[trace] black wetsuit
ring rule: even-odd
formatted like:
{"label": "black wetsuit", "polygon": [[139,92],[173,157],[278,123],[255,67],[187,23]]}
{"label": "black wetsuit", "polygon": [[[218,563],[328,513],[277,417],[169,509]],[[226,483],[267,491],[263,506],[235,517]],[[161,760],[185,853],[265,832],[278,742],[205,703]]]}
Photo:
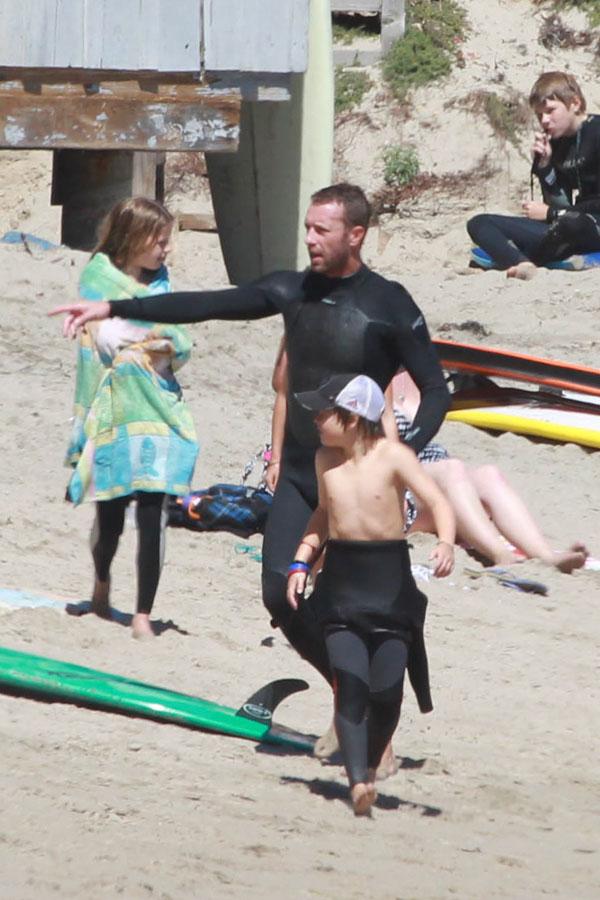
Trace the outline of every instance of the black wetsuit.
{"label": "black wetsuit", "polygon": [[111,314],[126,318],[175,323],[199,322],[213,319],[230,320],[254,320],[280,313],[284,316],[289,378],[288,408],[281,473],[267,525],[263,548],[263,600],[272,617],[273,624],[281,627],[291,644],[327,678],[331,677],[321,630],[309,602],[301,604],[297,614],[286,604],[286,573],[312,510],[317,506],[317,486],[313,458],[320,441],[311,414],[297,403],[295,392],[315,389],[331,374],[352,372],[368,374],[384,389],[399,368],[405,367],[421,391],[421,403],[406,441],[418,453],[438,430],[449,405],[449,394],[422,314],[404,288],[363,267],[347,278],[331,278],[311,272],[276,272],[244,287],[208,292],[185,292],[111,302]]}
{"label": "black wetsuit", "polygon": [[421,710],[425,712],[432,708],[429,686],[423,631],[427,601],[414,582],[407,545],[404,540],[357,541],[336,539],[328,541],[324,564],[311,599],[316,617],[323,627],[334,684],[336,730],[351,785],[366,781],[368,770],[377,768],[399,720],[403,691],[404,670],[408,664],[409,672],[421,671],[421,677],[417,682],[412,678]]}
{"label": "black wetsuit", "polygon": [[546,222],[519,217],[484,214],[473,217],[466,225],[473,242],[484,249],[502,270],[525,260],[531,260],[537,265],[543,265],[576,253],[600,251],[600,115],[588,115],[574,135],[551,141],[552,153],[550,165],[542,168],[534,164],[534,172],[538,177],[544,201],[549,206]]}

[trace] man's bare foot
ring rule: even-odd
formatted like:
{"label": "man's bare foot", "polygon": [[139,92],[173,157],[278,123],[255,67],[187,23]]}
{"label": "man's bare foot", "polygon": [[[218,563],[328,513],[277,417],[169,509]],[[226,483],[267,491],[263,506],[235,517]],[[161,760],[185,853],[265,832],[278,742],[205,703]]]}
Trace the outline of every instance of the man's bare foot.
{"label": "man's bare foot", "polygon": [[333,721],[328,729],[315,743],[313,751],[313,755],[319,759],[327,759],[340,750],[339,743],[335,728]]}
{"label": "man's bare foot", "polygon": [[566,551],[555,553],[552,560],[553,565],[563,573],[570,574],[573,570],[583,567],[589,554],[588,550],[583,543],[576,542]]}
{"label": "man's bare foot", "polygon": [[107,619],[111,619],[110,596],[110,577],[107,581],[103,582],[97,579],[95,581],[91,600],[90,611],[100,617]]}
{"label": "man's bare foot", "polygon": [[399,765],[394,753],[391,741],[385,749],[375,773],[375,778],[378,780],[384,780],[396,774],[399,769]]}
{"label": "man's bare foot", "polygon": [[155,637],[154,631],[151,624],[149,614],[137,613],[133,616],[132,623],[132,635],[135,639],[142,640],[147,640]]}
{"label": "man's bare foot", "polygon": [[356,783],[350,790],[352,805],[355,816],[369,816],[371,813],[371,809],[377,798],[377,794],[374,784],[370,783]]}
{"label": "man's bare foot", "polygon": [[533,278],[537,271],[537,266],[533,263],[529,261],[523,261],[511,267],[506,270],[506,274],[507,278],[515,278],[521,280],[529,280]]}

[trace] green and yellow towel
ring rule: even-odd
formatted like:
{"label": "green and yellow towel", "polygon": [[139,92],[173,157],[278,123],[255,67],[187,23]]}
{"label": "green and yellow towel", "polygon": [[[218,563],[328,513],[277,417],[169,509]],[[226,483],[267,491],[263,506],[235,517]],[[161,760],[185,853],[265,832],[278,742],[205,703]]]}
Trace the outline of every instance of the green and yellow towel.
{"label": "green and yellow towel", "polygon": [[[180,326],[116,319],[89,326],[81,336],[78,354],[73,428],[66,461],[75,468],[69,484],[69,495],[76,505],[85,499],[100,501],[129,495],[138,490],[183,494],[189,490],[198,450],[194,426],[174,372],[190,358],[191,341],[185,328]],[[170,291],[167,271],[162,267],[153,283],[142,285],[115,267],[106,255],[97,252],[86,266],[80,280],[80,294],[87,300],[121,299]]]}

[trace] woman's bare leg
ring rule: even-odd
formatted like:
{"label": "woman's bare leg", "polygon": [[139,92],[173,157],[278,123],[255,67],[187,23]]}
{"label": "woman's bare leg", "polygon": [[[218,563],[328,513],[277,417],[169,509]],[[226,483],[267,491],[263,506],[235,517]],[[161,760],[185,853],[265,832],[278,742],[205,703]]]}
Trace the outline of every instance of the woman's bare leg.
{"label": "woman's bare leg", "polygon": [[[517,561],[517,557],[502,539],[500,532],[484,507],[479,496],[478,491],[469,471],[459,459],[450,459],[427,464],[426,471],[431,475],[450,502],[456,517],[458,537],[495,564],[509,564]],[[421,510],[411,530],[433,531],[433,522],[425,512]]]}
{"label": "woman's bare leg", "polygon": [[511,543],[522,551],[527,557],[538,558],[566,572],[584,565],[587,554],[584,544],[576,543],[568,551],[554,552],[520,496],[495,465],[485,465],[472,470],[469,474],[477,492],[499,532]]}

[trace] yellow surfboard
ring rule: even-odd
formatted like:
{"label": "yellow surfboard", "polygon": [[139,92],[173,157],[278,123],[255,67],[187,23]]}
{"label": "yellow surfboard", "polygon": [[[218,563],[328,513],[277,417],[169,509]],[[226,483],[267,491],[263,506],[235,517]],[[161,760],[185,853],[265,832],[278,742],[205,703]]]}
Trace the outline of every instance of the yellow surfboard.
{"label": "yellow surfboard", "polygon": [[600,407],[597,412],[582,412],[548,406],[509,405],[511,406],[490,406],[452,410],[447,415],[447,420],[461,422],[492,431],[511,432],[538,437],[562,443],[574,443],[600,449]]}

